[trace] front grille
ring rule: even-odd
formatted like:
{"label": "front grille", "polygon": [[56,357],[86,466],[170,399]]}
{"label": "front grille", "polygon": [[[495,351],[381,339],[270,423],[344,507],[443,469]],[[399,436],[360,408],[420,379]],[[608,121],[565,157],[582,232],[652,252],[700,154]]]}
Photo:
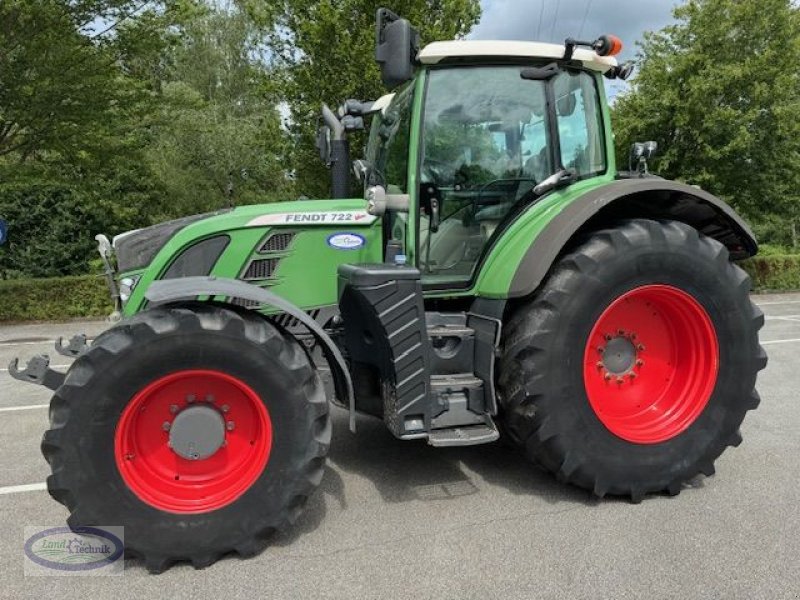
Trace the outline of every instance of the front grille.
{"label": "front grille", "polygon": [[259,253],[282,252],[287,250],[295,234],[293,233],[272,233],[264,242],[258,251]]}
{"label": "front grille", "polygon": [[268,279],[273,276],[277,269],[281,259],[279,258],[270,258],[266,259],[256,259],[251,261],[241,279],[248,281]]}

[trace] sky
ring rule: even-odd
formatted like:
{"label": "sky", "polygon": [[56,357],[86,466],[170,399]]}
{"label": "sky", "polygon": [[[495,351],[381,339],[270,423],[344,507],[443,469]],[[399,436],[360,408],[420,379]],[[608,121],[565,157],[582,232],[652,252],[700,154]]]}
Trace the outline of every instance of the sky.
{"label": "sky", "polygon": [[[526,40],[562,43],[568,37],[593,39],[604,33],[614,34],[623,40],[623,53],[618,57],[620,61],[634,58],[636,53],[636,43],[645,31],[657,30],[672,22],[672,9],[677,2],[673,0],[482,0],[482,18],[469,36],[470,39],[494,40]],[[612,97],[625,88],[624,84],[615,82],[608,92]]]}

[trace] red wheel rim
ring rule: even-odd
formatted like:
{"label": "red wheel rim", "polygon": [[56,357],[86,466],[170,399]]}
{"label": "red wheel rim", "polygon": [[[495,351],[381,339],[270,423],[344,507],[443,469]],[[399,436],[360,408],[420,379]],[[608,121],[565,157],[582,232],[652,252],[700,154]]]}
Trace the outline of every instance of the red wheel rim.
{"label": "red wheel rim", "polygon": [[[227,506],[246,492],[262,473],[268,461],[272,444],[272,426],[268,411],[256,392],[241,380],[221,372],[209,370],[184,370],[156,379],[135,395],[123,411],[115,432],[115,456],[118,469],[125,483],[141,500],[158,509],[176,513],[203,513]],[[170,447],[170,427],[184,410],[206,405],[218,412],[224,423],[224,439],[218,449],[206,458],[191,460],[180,455]]]}
{"label": "red wheel rim", "polygon": [[704,308],[688,293],[669,285],[648,285],[631,290],[618,298],[600,315],[589,336],[584,353],[584,382],[589,402],[597,417],[613,434],[627,441],[643,444],[655,444],[674,438],[686,430],[704,410],[715,387],[719,364],[719,346],[713,323]]}

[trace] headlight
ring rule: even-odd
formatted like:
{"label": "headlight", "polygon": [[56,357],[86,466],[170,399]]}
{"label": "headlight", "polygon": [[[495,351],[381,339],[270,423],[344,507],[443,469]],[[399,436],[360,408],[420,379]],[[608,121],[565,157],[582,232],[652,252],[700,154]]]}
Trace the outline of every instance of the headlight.
{"label": "headlight", "polygon": [[120,299],[124,305],[130,298],[137,283],[138,283],[140,276],[134,277],[127,277],[120,280],[119,285],[119,289]]}

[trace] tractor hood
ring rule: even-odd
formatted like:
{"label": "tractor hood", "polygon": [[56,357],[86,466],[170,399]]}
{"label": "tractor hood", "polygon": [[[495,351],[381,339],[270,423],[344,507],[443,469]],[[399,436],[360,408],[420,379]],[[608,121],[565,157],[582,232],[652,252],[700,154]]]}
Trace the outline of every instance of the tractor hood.
{"label": "tractor hood", "polygon": [[365,200],[353,199],[297,201],[245,206],[220,212],[183,218],[117,236],[114,241],[120,290],[125,315],[133,314],[144,306],[144,292],[153,281],[186,277],[211,275],[219,278],[238,279],[269,289],[303,308],[336,304],[336,271],[340,264],[355,262],[381,262],[383,253],[382,230],[378,218],[367,213]]}

